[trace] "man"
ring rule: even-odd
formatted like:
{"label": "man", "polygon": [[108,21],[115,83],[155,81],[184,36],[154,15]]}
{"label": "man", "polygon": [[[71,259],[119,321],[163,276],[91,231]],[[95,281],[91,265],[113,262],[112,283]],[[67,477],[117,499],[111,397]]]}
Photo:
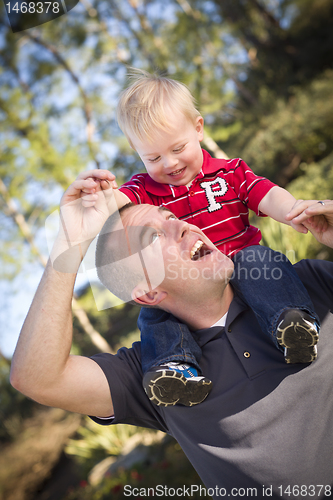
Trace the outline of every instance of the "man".
{"label": "man", "polygon": [[[141,305],[157,306],[164,310],[160,314],[172,313],[188,324],[202,349],[201,365],[213,383],[213,389],[205,401],[194,407],[175,406],[161,409],[150,402],[143,390],[139,342],[130,349],[121,349],[117,355],[101,354],[88,358],[69,355],[72,338],[71,300],[76,273],[92,238],[101,230],[113,203],[112,190],[107,188],[114,178],[106,171],[91,171],[80,175],[63,196],[61,207],[63,223],[51,256],[54,266],[48,264],[22,330],[13,359],[11,381],[14,387],[40,403],[94,416],[94,420],[101,424],[126,423],[163,430],[176,438],[215,499],[221,496],[271,498],[297,496],[323,498],[330,496],[333,482],[332,450],[333,398],[331,387],[333,372],[331,357],[333,346],[331,305],[333,297],[333,263],[319,261],[303,261],[296,266],[300,276],[310,294],[322,324],[317,361],[310,365],[285,365],[283,356],[260,330],[253,313],[233,292],[229,280],[233,270],[233,263],[218,251],[199,229],[177,219],[167,210],[144,205],[127,208],[113,228],[109,241],[123,230],[128,235],[132,226],[135,238],[126,238],[131,254],[147,248],[147,262],[157,263],[163,255],[165,275],[162,281],[139,276],[131,291],[132,298]],[[288,216],[307,226],[319,241],[333,248],[333,201],[314,202],[310,205],[301,201]],[[328,223],[324,230],[317,228],[310,216],[324,214]],[[104,261],[104,279],[112,285],[109,263]],[[193,249],[199,246],[203,249],[198,260],[192,260]],[[175,276],[176,268],[182,271]]]}

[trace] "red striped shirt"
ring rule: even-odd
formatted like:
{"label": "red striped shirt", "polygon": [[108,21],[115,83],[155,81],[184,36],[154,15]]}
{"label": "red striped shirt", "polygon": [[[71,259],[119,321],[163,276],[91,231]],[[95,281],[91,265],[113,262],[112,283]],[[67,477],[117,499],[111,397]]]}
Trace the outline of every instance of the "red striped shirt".
{"label": "red striped shirt", "polygon": [[120,190],[129,197],[131,201],[137,204],[144,203],[160,206],[164,206],[171,210],[179,219],[184,220],[199,227],[224,254],[231,256],[246,246],[259,244],[261,237],[259,229],[249,224],[249,209],[262,216],[258,209],[259,203],[268,192],[275,184],[263,177],[257,177],[242,159],[223,160],[213,158],[203,149],[204,162],[201,170],[189,187],[160,184],[151,179],[147,173],[135,174],[130,181],[121,186]]}

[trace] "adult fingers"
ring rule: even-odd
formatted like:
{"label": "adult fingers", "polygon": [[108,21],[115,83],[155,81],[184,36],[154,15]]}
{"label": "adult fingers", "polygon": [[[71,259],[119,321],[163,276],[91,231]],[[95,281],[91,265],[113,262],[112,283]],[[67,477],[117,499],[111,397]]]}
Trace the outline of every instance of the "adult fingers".
{"label": "adult fingers", "polygon": [[110,171],[103,169],[93,169],[95,170],[90,170],[82,172],[78,175],[77,180],[90,178],[89,177],[101,180],[105,179],[106,180],[112,181],[115,179],[115,175],[110,172]]}
{"label": "adult fingers", "polygon": [[301,215],[308,207],[317,202],[317,200],[297,200],[296,202],[290,211],[286,216],[285,218],[290,221]]}

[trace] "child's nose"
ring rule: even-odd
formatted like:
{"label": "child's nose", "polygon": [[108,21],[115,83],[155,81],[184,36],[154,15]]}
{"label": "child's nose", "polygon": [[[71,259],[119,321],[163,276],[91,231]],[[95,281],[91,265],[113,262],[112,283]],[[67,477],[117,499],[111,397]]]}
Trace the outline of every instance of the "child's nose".
{"label": "child's nose", "polygon": [[164,158],[164,167],[167,168],[171,168],[177,165],[178,163],[178,159],[172,156],[168,156]]}

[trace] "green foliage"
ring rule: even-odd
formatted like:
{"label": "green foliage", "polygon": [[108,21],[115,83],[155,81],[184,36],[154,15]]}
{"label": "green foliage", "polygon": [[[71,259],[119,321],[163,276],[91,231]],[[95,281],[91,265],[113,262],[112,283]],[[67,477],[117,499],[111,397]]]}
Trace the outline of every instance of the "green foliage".
{"label": "green foliage", "polygon": [[[121,468],[116,472],[107,472],[102,482],[95,486],[90,485],[88,481],[82,481],[80,488],[70,492],[64,500],[96,500],[123,499],[125,491],[141,491],[142,497],[149,496],[153,496],[153,491],[157,492],[162,499],[161,492],[167,491],[165,498],[175,494],[173,489],[182,488],[188,488],[187,491],[191,491],[191,486],[197,487],[192,492],[191,498],[196,499],[202,498],[204,495],[203,491],[204,487],[200,479],[195,471],[176,442],[170,439],[160,446],[156,456],[153,462],[148,464],[144,463],[135,465],[127,470]],[[212,498],[206,494],[205,498]],[[152,455],[157,452],[152,451]],[[123,490],[126,485],[127,490]],[[200,486],[202,490],[200,495]]]}
{"label": "green foliage", "polygon": [[[265,175],[284,184],[291,178],[304,173],[299,168],[301,162],[308,164],[325,158],[333,149],[333,92],[332,81],[333,75],[332,71],[327,71],[320,78],[301,88],[295,88],[293,96],[287,101],[280,99],[276,102],[275,109],[269,114],[261,119],[257,132],[247,143],[243,150],[243,155],[246,160],[258,174]],[[285,177],[282,175],[285,168]],[[302,197],[306,198],[305,192]],[[288,177],[288,167],[290,172]]]}
{"label": "green foliage", "polygon": [[318,199],[322,200],[326,199],[330,199],[333,187],[333,152],[318,162],[308,163],[301,163],[300,168],[303,175],[294,180],[290,185],[290,189],[292,193],[296,198],[313,199]]}
{"label": "green foliage", "polygon": [[326,250],[324,254],[321,246],[310,233],[306,234],[299,233],[289,226],[281,224],[271,219],[267,218],[259,221],[258,224],[262,233],[262,244],[280,252],[284,253],[293,264],[304,258],[328,258],[330,254]]}
{"label": "green foliage", "polygon": [[[86,311],[93,326],[107,341],[114,351],[123,346],[130,346],[132,342],[139,340],[140,336],[137,326],[137,319],[141,308],[128,304],[122,304],[102,310],[98,310],[95,300],[96,296],[93,296],[91,286],[83,288],[78,294],[80,295],[78,301],[81,307]],[[90,340],[83,330],[77,319],[74,317],[74,338],[76,354],[93,355],[96,351],[96,347],[91,344]],[[108,296],[108,292],[105,290],[100,292]]]}
{"label": "green foliage", "polygon": [[133,426],[121,425],[104,427],[94,423],[91,419],[86,418],[84,425],[79,428],[75,439],[70,439],[66,447],[66,453],[73,455],[78,458],[81,463],[85,463],[92,467],[95,463],[109,455],[118,456],[122,451],[127,440],[138,432],[138,428]]}

